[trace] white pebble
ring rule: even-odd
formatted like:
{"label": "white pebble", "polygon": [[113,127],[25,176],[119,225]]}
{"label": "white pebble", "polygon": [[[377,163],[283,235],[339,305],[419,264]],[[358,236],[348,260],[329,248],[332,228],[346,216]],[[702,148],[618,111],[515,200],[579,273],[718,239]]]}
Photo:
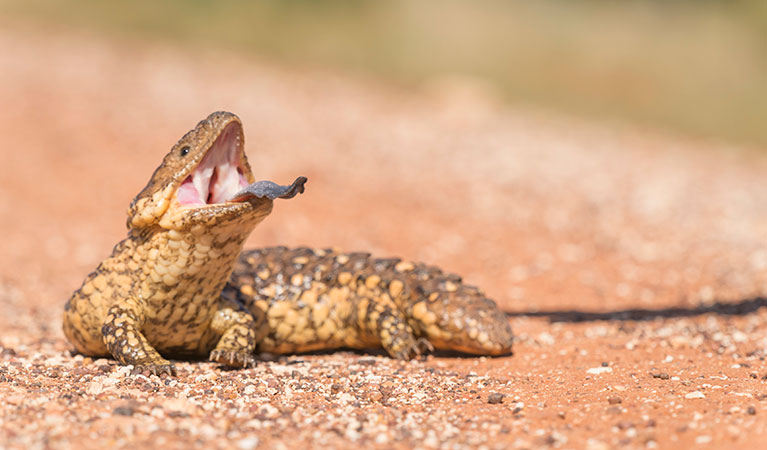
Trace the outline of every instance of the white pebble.
{"label": "white pebble", "polygon": [[258,437],[253,436],[244,438],[236,442],[237,448],[243,450],[248,450],[253,449],[257,447],[259,443]]}

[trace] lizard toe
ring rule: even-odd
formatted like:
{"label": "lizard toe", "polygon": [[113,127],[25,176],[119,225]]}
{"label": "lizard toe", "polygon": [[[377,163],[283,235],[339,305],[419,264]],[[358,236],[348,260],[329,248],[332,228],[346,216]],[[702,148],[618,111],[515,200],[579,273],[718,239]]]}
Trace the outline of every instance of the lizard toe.
{"label": "lizard toe", "polygon": [[418,338],[415,342],[413,350],[417,356],[423,356],[434,351],[434,347],[431,342],[424,338]]}
{"label": "lizard toe", "polygon": [[251,367],[255,366],[256,362],[255,358],[251,354],[235,350],[217,349],[211,352],[209,357],[210,361],[216,362],[228,367],[243,368]]}

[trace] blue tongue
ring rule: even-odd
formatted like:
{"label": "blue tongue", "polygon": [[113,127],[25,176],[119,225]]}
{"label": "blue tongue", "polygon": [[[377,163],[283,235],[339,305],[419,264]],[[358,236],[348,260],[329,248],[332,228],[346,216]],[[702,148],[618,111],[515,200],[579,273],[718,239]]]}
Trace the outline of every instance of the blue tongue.
{"label": "blue tongue", "polygon": [[307,181],[307,177],[299,176],[292,184],[287,186],[279,185],[271,181],[259,181],[251,184],[233,196],[230,201],[242,201],[251,198],[265,198],[272,200],[279,198],[288,199],[292,198],[298,194],[303,193],[305,189],[304,185]]}

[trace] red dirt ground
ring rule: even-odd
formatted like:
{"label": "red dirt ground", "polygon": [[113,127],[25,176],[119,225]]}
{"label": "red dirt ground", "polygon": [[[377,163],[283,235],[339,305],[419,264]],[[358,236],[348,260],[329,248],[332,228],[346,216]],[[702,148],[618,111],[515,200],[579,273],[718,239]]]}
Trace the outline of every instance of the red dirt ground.
{"label": "red dirt ground", "polygon": [[[502,108],[475,83],[454,79],[436,80],[417,93],[319,70],[288,69],[211,50],[185,50],[7,25],[0,33],[0,154],[3,164],[0,186],[0,304],[5,312],[0,319],[0,447],[15,448],[132,446],[251,448],[329,447],[516,448],[759,448],[767,431],[767,313],[765,295],[767,209],[766,154],[609,123],[586,123],[527,108]],[[255,231],[248,246],[291,245],[332,246],[430,262],[460,274],[489,293],[509,315],[517,337],[515,356],[499,358],[430,356],[424,361],[398,362],[377,354],[341,352],[284,357],[243,371],[224,371],[208,362],[179,362],[182,373],[177,379],[133,376],[110,360],[73,357],[60,329],[62,307],[69,294],[124,235],[125,209],[170,146],[200,119],[218,108],[237,112],[245,124],[247,150],[257,176],[285,183],[302,174],[310,177],[305,196],[277,204],[271,217]]]}

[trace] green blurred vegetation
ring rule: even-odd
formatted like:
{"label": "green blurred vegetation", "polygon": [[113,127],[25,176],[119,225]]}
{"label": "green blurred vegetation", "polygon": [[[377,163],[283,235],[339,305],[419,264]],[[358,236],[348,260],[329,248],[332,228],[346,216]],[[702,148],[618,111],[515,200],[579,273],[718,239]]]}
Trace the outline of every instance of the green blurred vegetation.
{"label": "green blurred vegetation", "polygon": [[469,75],[490,83],[508,102],[525,102],[581,114],[624,118],[694,133],[767,145],[767,0],[534,0],[530,1],[496,0],[338,0],[334,1],[304,0],[164,0],[103,1],[99,0],[0,0],[1,14],[119,33],[127,33],[237,49],[301,65],[318,65],[365,71],[412,86],[445,75]]}

